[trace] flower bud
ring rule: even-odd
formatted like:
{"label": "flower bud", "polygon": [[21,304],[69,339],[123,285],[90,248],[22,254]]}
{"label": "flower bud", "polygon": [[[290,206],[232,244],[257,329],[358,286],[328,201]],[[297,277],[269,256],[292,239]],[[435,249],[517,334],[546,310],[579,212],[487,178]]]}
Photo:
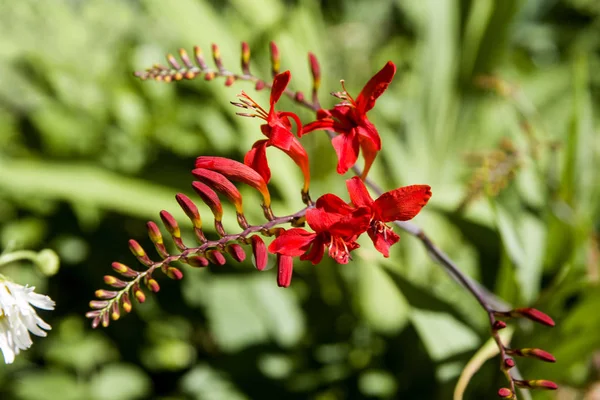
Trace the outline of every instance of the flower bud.
{"label": "flower bud", "polygon": [[196,205],[185,195],[180,193],[176,195],[176,200],[184,212],[191,221],[195,229],[202,229],[202,222],[200,214]]}
{"label": "flower bud", "polygon": [[270,42],[271,66],[272,64],[272,75],[274,76],[278,74],[280,69],[280,56],[278,48],[274,42]]}
{"label": "flower bud", "polygon": [[141,303],[145,302],[146,297],[144,293],[139,286],[139,285],[137,282],[133,284],[132,291],[138,302]]}
{"label": "flower bud", "polygon": [[223,71],[224,69],[221,57],[220,50],[217,44],[212,44],[211,48],[212,52],[213,60],[219,71]]}
{"label": "flower bud", "polygon": [[221,266],[226,264],[226,260],[222,253],[217,250],[210,250],[205,253],[206,254],[206,258],[214,264]]}
{"label": "flower bud", "polygon": [[177,70],[181,69],[181,67],[174,56],[172,54],[168,54],[166,57],[168,62],[172,67],[172,68]]}
{"label": "flower bud", "polygon": [[510,389],[506,388],[502,388],[498,390],[498,396],[505,399],[512,399],[513,397],[513,393]]}
{"label": "flower bud", "polygon": [[515,366],[515,362],[514,359],[510,358],[505,358],[503,362],[504,366],[505,369],[507,370],[512,368]]}
{"label": "flower bud", "polygon": [[267,248],[262,238],[257,235],[255,235],[250,238],[254,260],[255,267],[260,271],[264,270],[266,268],[268,261],[268,253]]}
{"label": "flower bud", "polygon": [[117,320],[120,318],[120,310],[118,302],[114,302],[112,305],[111,315],[110,315],[112,319],[116,321]]}
{"label": "flower bud", "polygon": [[536,309],[532,308],[518,308],[511,311],[510,313],[512,317],[523,317],[529,319],[533,321],[550,327],[554,327],[555,323],[551,317],[544,313]]}
{"label": "flower bud", "polygon": [[277,254],[278,271],[277,282],[279,287],[283,287],[285,288],[290,286],[292,278],[293,268],[293,257],[279,254]]}
{"label": "flower bud", "polygon": [[130,278],[134,278],[138,276],[139,274],[140,273],[123,264],[118,262],[113,262],[112,265],[113,270],[114,270],[123,276]]}
{"label": "flower bud", "polygon": [[258,80],[257,82],[256,80],[255,89],[257,91],[259,91],[265,88],[266,87],[266,83],[264,81],[260,80]]}
{"label": "flower bud", "polygon": [[183,274],[182,273],[178,268],[168,266],[166,270],[166,275],[171,279],[176,280],[180,280],[183,278]]}
{"label": "flower bud", "polygon": [[104,282],[109,285],[116,288],[123,288],[127,286],[127,283],[114,277],[114,276],[113,276],[108,275],[104,276]]}
{"label": "flower bud", "polygon": [[197,256],[190,256],[183,259],[182,258],[182,262],[184,262],[192,267],[196,268],[200,268],[208,266],[209,262],[205,257]]}
{"label": "flower bud", "polygon": [[109,319],[109,315],[108,313],[104,313],[103,315],[102,313],[101,320],[102,325],[104,328],[108,327],[110,321]]}
{"label": "flower bud", "polygon": [[155,279],[151,278],[149,278],[145,280],[145,282],[146,286],[153,292],[155,293],[159,291],[160,289],[160,287],[158,283]]}
{"label": "flower bud", "polygon": [[112,299],[116,297],[119,293],[120,292],[115,291],[111,291],[100,289],[95,291],[95,296],[100,299]]}
{"label": "flower bud", "polygon": [[130,250],[133,254],[140,262],[141,263],[147,266],[148,266],[152,265],[152,261],[148,258],[147,254],[138,242],[130,238],[129,243],[129,248]]}
{"label": "flower bud", "polygon": [[514,380],[515,385],[525,388],[536,389],[555,390],[559,387],[557,384],[551,381],[547,380]]}
{"label": "flower bud", "polygon": [[525,348],[521,349],[507,349],[507,353],[524,357],[536,358],[543,361],[548,362],[552,362],[552,363],[556,362],[555,357],[550,353],[540,349],[534,348]]}
{"label": "flower bud", "polygon": [[183,243],[181,236],[181,232],[177,222],[173,216],[169,212],[162,210],[159,214],[163,224],[171,236],[174,243],[179,250],[183,250],[187,247]]}
{"label": "flower bud", "polygon": [[243,183],[254,188],[260,192],[263,198],[263,204],[269,206],[271,202],[270,195],[266,182],[260,174],[250,167],[240,162],[223,157],[201,156],[196,159],[195,167],[206,169],[217,172],[225,176],[227,179]]}
{"label": "flower bud", "polygon": [[129,297],[129,293],[128,292],[124,292],[121,297],[122,304],[121,304],[125,312],[129,313],[132,309],[132,305],[131,301]]}
{"label": "flower bud", "polygon": [[101,300],[93,300],[89,302],[89,304],[90,308],[97,309],[102,309],[109,305],[109,301]]}
{"label": "flower bud", "polygon": [[201,198],[206,205],[208,205],[212,212],[216,221],[221,221],[223,213],[222,206],[217,194],[210,187],[203,183],[195,180],[192,184],[192,187]]}
{"label": "flower bud", "polygon": [[249,65],[250,59],[250,55],[251,55],[249,46],[247,42],[242,42],[241,53],[241,66],[242,72],[246,75],[250,75]]}
{"label": "flower bud", "polygon": [[158,254],[163,258],[167,257],[169,255],[164,244],[163,238],[159,228],[153,221],[148,221],[147,226],[148,234],[151,240],[154,244],[154,246]]}
{"label": "flower bud", "polygon": [[216,191],[226,196],[235,207],[237,213],[243,214],[242,199],[241,195],[237,188],[222,174],[214,171],[202,168],[196,168],[191,172],[195,177]]}
{"label": "flower bud", "polygon": [[246,256],[246,255],[243,248],[238,244],[233,243],[226,246],[226,249],[227,253],[231,255],[236,261],[241,262],[245,260]]}
{"label": "flower bud", "polygon": [[506,328],[507,325],[506,324],[504,321],[496,320],[493,325],[492,328],[496,331]]}
{"label": "flower bud", "polygon": [[201,48],[198,46],[194,46],[194,51],[195,61],[202,71],[204,71],[208,68],[206,63],[203,57]]}
{"label": "flower bud", "polygon": [[193,68],[194,66],[191,61],[185,49],[181,48],[179,50],[179,55],[182,61],[188,69]]}

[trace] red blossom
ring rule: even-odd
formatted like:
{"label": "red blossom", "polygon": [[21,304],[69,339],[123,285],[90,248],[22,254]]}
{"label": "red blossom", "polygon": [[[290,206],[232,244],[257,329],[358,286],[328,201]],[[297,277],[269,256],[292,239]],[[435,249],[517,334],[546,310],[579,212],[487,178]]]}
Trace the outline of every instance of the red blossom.
{"label": "red blossom", "polygon": [[385,223],[398,220],[401,221],[409,220],[416,216],[419,212],[427,203],[431,196],[430,186],[426,185],[415,185],[402,187],[385,193],[375,200],[373,200],[362,180],[358,177],[354,177],[346,181],[348,191],[352,202],[355,206],[360,208],[367,207],[371,213],[371,218],[369,227],[367,232],[374,244],[376,249],[386,257],[389,257],[389,248],[394,244],[399,241],[399,236]]}
{"label": "red blossom", "polygon": [[314,264],[318,264],[322,259],[326,246],[330,257],[340,264],[346,264],[350,258],[350,252],[360,246],[354,240],[368,228],[371,213],[368,207],[353,207],[347,204],[340,198],[332,194],[326,194],[317,200],[315,207],[306,211],[306,219],[308,224],[315,232],[309,232],[301,228],[293,228],[283,232],[273,241],[269,247],[270,252],[294,257],[299,255],[301,260],[309,260]]}
{"label": "red blossom", "polygon": [[294,120],[298,128],[297,135],[301,136],[302,125],[298,116],[291,112],[275,111],[275,105],[284,92],[291,78],[290,72],[286,71],[275,76],[272,86],[270,97],[270,107],[268,112],[259,105],[243,91],[239,96],[242,102],[234,104],[240,107],[254,110],[257,114],[238,113],[243,116],[259,117],[268,123],[261,125],[261,131],[268,139],[256,141],[244,159],[244,163],[259,173],[268,184],[271,174],[266,155],[266,147],[273,146],[285,152],[302,170],[304,177],[304,186],[303,191],[307,193],[310,179],[308,156],[305,150],[292,132],[292,125],[290,119]]}
{"label": "red blossom", "polygon": [[396,66],[390,61],[376,74],[369,80],[357,97],[353,99],[346,91],[342,81],[344,92],[336,95],[345,101],[328,110],[319,110],[317,114],[317,120],[304,126],[303,134],[318,130],[331,130],[340,134],[331,140],[338,157],[337,173],[344,174],[356,163],[360,149],[365,160],[363,178],[366,177],[378,151],[381,150],[381,140],[376,128],[367,118],[367,112],[373,108],[378,97],[385,91],[395,75]]}

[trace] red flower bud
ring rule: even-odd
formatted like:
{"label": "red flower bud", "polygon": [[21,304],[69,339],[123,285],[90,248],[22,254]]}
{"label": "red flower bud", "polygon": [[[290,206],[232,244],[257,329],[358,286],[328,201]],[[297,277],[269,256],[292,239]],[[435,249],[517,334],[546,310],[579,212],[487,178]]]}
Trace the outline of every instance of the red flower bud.
{"label": "red flower bud", "polygon": [[212,50],[212,54],[213,60],[219,71],[223,71],[224,69],[222,61],[219,47],[215,44],[212,44],[211,48]]}
{"label": "red flower bud", "polygon": [[258,190],[261,194],[263,198],[263,204],[266,206],[270,206],[271,199],[267,184],[261,175],[253,169],[246,165],[237,161],[221,157],[200,156],[196,160],[195,167],[211,170],[219,173],[225,176],[227,179],[240,182],[250,186]]}
{"label": "red flower bud", "polygon": [[498,390],[498,396],[505,399],[509,399],[513,398],[513,394],[511,390],[507,388],[502,388]]}
{"label": "red flower bud", "polygon": [[507,370],[514,367],[515,366],[515,362],[514,359],[510,358],[505,358],[503,364],[504,362],[504,366]]}
{"label": "red flower bud", "polygon": [[515,385],[526,388],[535,389],[555,390],[559,387],[557,384],[551,381],[547,380],[514,380]]}
{"label": "red flower bud", "polygon": [[250,75],[249,66],[250,59],[250,55],[251,55],[249,46],[247,42],[242,42],[241,55],[241,64],[242,72],[246,75]]}
{"label": "red flower bud", "polygon": [[258,80],[255,85],[255,90],[258,91],[259,91],[265,88],[266,87],[266,83],[263,81],[262,80]]}
{"label": "red flower bud", "polygon": [[227,253],[231,255],[236,261],[241,262],[245,260],[246,256],[246,255],[243,248],[238,244],[233,243],[235,244],[229,244],[226,248]]}
{"label": "red flower bud", "polygon": [[536,309],[532,308],[518,308],[510,311],[510,316],[515,317],[523,317],[539,323],[550,327],[554,327],[555,323],[551,317],[544,313]]}
{"label": "red flower bud", "polygon": [[494,325],[491,327],[496,331],[500,331],[498,330],[502,329],[506,328],[506,322],[502,321],[494,321]]}
{"label": "red flower bud", "polygon": [[275,43],[270,41],[271,66],[272,64],[272,75],[274,76],[278,74],[280,69],[280,56],[279,51]]}
{"label": "red flower bud", "polygon": [[226,264],[226,260],[222,253],[221,253],[217,250],[210,250],[206,252],[206,258],[214,264],[221,266]]}
{"label": "red flower bud", "polygon": [[151,291],[156,293],[157,292],[160,290],[160,287],[158,283],[155,279],[151,278],[150,278],[145,281],[146,285]]}
{"label": "red flower bud", "polygon": [[191,173],[198,179],[209,186],[217,192],[221,193],[227,197],[234,205],[238,214],[243,214],[242,199],[241,195],[237,188],[223,175],[214,171],[202,168],[196,168]]}
{"label": "red flower bud", "polygon": [[202,222],[200,214],[196,206],[188,197],[180,193],[176,195],[176,200],[184,212],[191,221],[195,229],[202,229]]}
{"label": "red flower bud", "polygon": [[278,271],[277,282],[279,287],[283,287],[285,288],[290,286],[292,278],[293,268],[293,257],[279,254],[277,256],[278,267]]}
{"label": "red flower bud", "polygon": [[525,348],[521,349],[507,349],[507,353],[524,357],[529,357],[538,359],[547,362],[551,362],[553,363],[557,361],[554,356],[548,352],[540,349],[534,348]]}
{"label": "red flower bud", "polygon": [[264,270],[266,268],[268,260],[268,255],[267,248],[262,238],[257,235],[255,235],[250,238],[254,259],[254,263],[256,268],[260,271]]}
{"label": "red flower bud", "polygon": [[205,257],[197,256],[190,256],[192,257],[187,257],[184,259],[182,259],[182,261],[195,268],[200,268],[208,266],[209,262]]}
{"label": "red flower bud", "polygon": [[152,265],[152,261],[148,258],[147,254],[138,242],[132,239],[130,240],[129,241],[129,248],[130,250],[133,254],[141,263],[147,266]]}
{"label": "red flower bud", "polygon": [[221,203],[219,198],[215,191],[205,184],[201,182],[196,181],[191,184],[193,188],[196,192],[202,199],[204,203],[208,205],[212,212],[216,221],[220,221],[222,218],[223,212]]}
{"label": "red flower bud", "polygon": [[146,298],[144,292],[140,289],[138,282],[134,283],[132,287],[132,291],[139,303],[144,303]]}
{"label": "red flower bud", "polygon": [[118,262],[113,262],[112,264],[112,268],[117,272],[122,275],[129,278],[133,278],[138,276],[139,274],[140,273],[123,264]]}
{"label": "red flower bud", "polygon": [[109,285],[116,288],[123,288],[127,286],[127,283],[113,276],[107,275],[105,276],[104,277],[104,282]]}

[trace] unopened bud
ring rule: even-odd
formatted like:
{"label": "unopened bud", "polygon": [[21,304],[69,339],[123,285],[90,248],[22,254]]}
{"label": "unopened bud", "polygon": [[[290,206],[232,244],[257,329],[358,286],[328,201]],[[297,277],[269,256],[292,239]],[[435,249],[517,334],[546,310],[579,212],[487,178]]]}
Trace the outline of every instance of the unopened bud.
{"label": "unopened bud", "polygon": [[119,293],[120,292],[115,291],[111,291],[100,289],[95,291],[95,296],[100,299],[112,299],[116,297]]}
{"label": "unopened bud", "polygon": [[174,69],[179,70],[181,67],[175,58],[172,54],[168,54],[167,57],[166,56],[168,62]]}
{"label": "unopened bud", "polygon": [[127,286],[127,283],[113,276],[107,275],[105,276],[104,277],[104,282],[109,285],[116,288],[123,288]]}
{"label": "unopened bud", "polygon": [[130,238],[129,243],[129,248],[130,250],[137,259],[143,264],[147,266],[151,265],[152,261],[148,258],[147,254],[138,242]]}
{"label": "unopened bud", "polygon": [[181,48],[179,50],[179,55],[182,61],[188,69],[194,67],[185,49]]}
{"label": "unopened bud", "polygon": [[277,255],[278,271],[277,282],[279,287],[283,287],[285,288],[290,286],[292,278],[293,270],[293,257],[279,254]]}
{"label": "unopened bud", "polygon": [[231,255],[236,261],[241,262],[245,260],[246,256],[246,255],[243,248],[238,244],[233,243],[226,246],[226,249],[227,253]]}
{"label": "unopened bud", "polygon": [[279,73],[280,65],[280,56],[278,48],[274,42],[270,42],[271,63],[272,67],[272,75],[274,76],[278,74]]}
{"label": "unopened bud", "polygon": [[498,395],[500,398],[509,399],[513,398],[513,393],[510,389],[506,388],[502,388],[498,390]]}
{"label": "unopened bud", "polygon": [[250,50],[249,46],[247,42],[242,42],[241,59],[241,64],[242,72],[246,75],[250,75],[249,67],[250,57]]}
{"label": "unopened bud", "polygon": [[226,260],[222,253],[221,253],[217,250],[210,250],[206,252],[206,258],[214,264],[221,266],[226,264]]}
{"label": "unopened bud", "polygon": [[194,54],[197,65],[199,66],[202,71],[204,71],[207,69],[207,65],[203,57],[201,48],[199,46],[195,46],[194,49]]}
{"label": "unopened bud", "polygon": [[506,328],[507,325],[506,324],[504,321],[496,320],[493,325],[493,330],[500,330]]}
{"label": "unopened bud", "polygon": [[130,278],[134,278],[138,276],[139,274],[140,273],[123,264],[118,262],[113,262],[111,266],[112,266],[113,270],[114,270],[123,276]]}
{"label": "unopened bud", "polygon": [[267,248],[262,238],[257,235],[255,235],[250,238],[251,242],[252,249],[255,267],[260,271],[264,270],[266,268],[268,261],[268,253]]}
{"label": "unopened bud", "polygon": [[555,390],[559,387],[557,384],[551,381],[547,380],[514,380],[515,385],[525,388],[536,389]]}
{"label": "unopened bud", "polygon": [[124,292],[121,298],[122,304],[121,304],[125,312],[129,313],[132,309],[132,305],[131,301],[129,297],[129,293],[128,292]]}
{"label": "unopened bud", "polygon": [[555,323],[551,317],[544,313],[536,309],[532,308],[518,308],[511,311],[510,313],[512,317],[519,316],[524,317],[539,323],[550,327],[554,327]]}

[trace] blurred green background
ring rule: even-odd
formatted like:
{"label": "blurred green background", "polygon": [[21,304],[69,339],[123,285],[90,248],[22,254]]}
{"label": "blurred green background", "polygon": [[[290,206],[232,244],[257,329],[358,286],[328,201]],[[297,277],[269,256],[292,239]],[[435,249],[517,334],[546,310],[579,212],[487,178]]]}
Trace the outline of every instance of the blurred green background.
{"label": "blurred green background", "polygon": [[[323,69],[321,101],[328,108],[337,102],[327,93],[339,90],[342,77],[353,95],[388,59],[400,66],[394,82],[369,115],[382,136],[383,148],[370,175],[387,190],[413,183],[431,184],[434,198],[415,220],[465,272],[511,304],[538,307],[554,317],[558,325],[552,329],[525,323],[515,325],[514,347],[541,347],[556,355],[558,364],[517,360],[524,377],[556,380],[562,387],[557,393],[532,393],[534,399],[597,399],[600,382],[600,246],[599,123],[600,65],[600,4],[595,0],[363,0],[305,0],[47,1],[23,0],[0,2],[0,248],[54,249],[62,260],[59,274],[48,278],[27,264],[12,264],[1,271],[21,283],[32,284],[58,302],[56,311],[40,313],[54,329],[9,366],[0,365],[0,399],[68,399],[450,399],[461,370],[489,338],[486,317],[474,300],[429,259],[419,241],[405,234],[388,259],[383,259],[366,239],[349,265],[297,263],[290,289],[276,287],[275,270],[258,273],[249,262],[197,270],[184,268],[184,281],[159,280],[163,290],[107,329],[92,330],[83,314],[114,260],[136,266],[126,243],[132,237],[150,249],[144,223],[166,208],[184,222],[173,195],[190,192],[191,170],[197,155],[218,155],[240,159],[260,135],[257,120],[236,117],[230,102],[242,88],[254,96],[251,84],[239,82],[227,89],[221,80],[207,83],[199,80],[168,84],[138,81],[132,71],[146,69],[180,47],[220,45],[226,67],[238,72],[240,40],[249,41],[253,54],[251,70],[266,79],[269,75],[268,42],[276,40],[282,55],[282,68],[292,70],[292,88],[309,93],[311,85],[306,52],[316,53]],[[312,156],[313,197],[330,191],[346,198],[344,180],[335,173],[336,158],[324,133],[314,133],[301,140]],[[301,175],[282,154],[270,149],[275,214],[283,215],[300,209]],[[479,370],[464,393],[467,399],[495,398],[496,389],[506,385],[495,358]],[[248,190],[245,204],[250,221],[260,221],[259,199]],[[313,116],[284,98],[278,107],[296,111],[306,123]],[[234,213],[229,208],[227,226],[235,226]],[[255,96],[266,102],[267,92]],[[208,208],[200,206],[208,222]]]}

